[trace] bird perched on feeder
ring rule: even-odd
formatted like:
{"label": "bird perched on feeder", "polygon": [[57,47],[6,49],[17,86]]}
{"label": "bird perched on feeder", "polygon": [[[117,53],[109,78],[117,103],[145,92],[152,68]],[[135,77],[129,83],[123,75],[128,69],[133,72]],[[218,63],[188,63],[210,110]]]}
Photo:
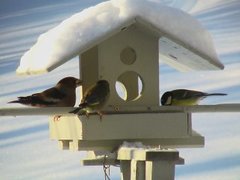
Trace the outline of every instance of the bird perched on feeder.
{"label": "bird perched on feeder", "polygon": [[103,115],[101,111],[102,107],[103,108],[107,101],[110,95],[110,90],[108,81],[104,80],[99,80],[95,84],[91,86],[86,90],[84,94],[81,102],[78,108],[68,113],[72,113],[77,114],[82,110],[85,112],[87,117],[89,117],[89,113],[93,112],[97,112],[99,115],[101,120]]}
{"label": "bird perched on feeder", "polygon": [[164,105],[186,105],[184,106],[192,105],[196,105],[200,102],[199,101],[209,96],[223,96],[228,94],[222,93],[207,93],[193,90],[183,89],[177,89],[175,90],[166,92],[162,95],[161,100],[161,104]]}
{"label": "bird perched on feeder", "polygon": [[[29,96],[24,96],[20,97],[16,100],[8,102],[9,103],[18,103],[29,106],[38,107],[73,107],[75,104],[76,98],[76,94],[75,92],[76,88],[82,84],[81,80],[78,79],[73,77],[66,77],[62,79],[55,85],[55,86],[39,93],[33,94]],[[54,121],[60,117],[58,115],[58,118],[54,118]]]}

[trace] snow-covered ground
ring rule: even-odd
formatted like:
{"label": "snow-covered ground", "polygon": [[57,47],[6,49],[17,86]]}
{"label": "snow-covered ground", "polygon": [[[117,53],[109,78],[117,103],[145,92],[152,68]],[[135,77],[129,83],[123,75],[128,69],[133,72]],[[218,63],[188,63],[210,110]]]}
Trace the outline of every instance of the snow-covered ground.
{"label": "snow-covered ground", "polygon": [[[78,77],[78,60],[75,58],[48,74],[33,76],[17,76],[15,72],[21,57],[36,41],[39,35],[55,26],[65,19],[87,7],[98,4],[101,0],[60,0],[56,1],[40,0],[32,1],[26,0],[12,1],[2,0],[0,6],[0,107],[10,107],[7,102],[21,95],[27,95],[50,87],[63,77],[70,75]],[[221,61],[225,66],[225,70],[221,71],[183,73],[178,72],[167,65],[161,64],[161,73],[160,80],[161,84],[160,95],[167,90],[179,88],[192,88],[209,92],[227,92],[228,96],[218,98],[214,97],[204,100],[201,104],[240,103],[240,63],[240,0],[210,0],[206,1],[196,0],[159,0],[168,5],[187,11],[200,21],[212,34],[216,49]],[[64,151],[57,149],[57,142],[49,140],[48,123],[48,118],[43,116],[30,117],[0,117],[0,179],[99,179],[103,179],[102,167],[86,167],[80,166],[80,160],[86,153]],[[206,140],[205,148],[195,149],[180,149],[180,155],[185,158],[185,165],[176,167],[176,178],[185,180],[208,179],[237,180],[240,176],[240,113],[207,113],[205,114],[194,114],[193,121],[194,129],[204,135]],[[111,168],[111,179],[119,179],[119,168]]]}

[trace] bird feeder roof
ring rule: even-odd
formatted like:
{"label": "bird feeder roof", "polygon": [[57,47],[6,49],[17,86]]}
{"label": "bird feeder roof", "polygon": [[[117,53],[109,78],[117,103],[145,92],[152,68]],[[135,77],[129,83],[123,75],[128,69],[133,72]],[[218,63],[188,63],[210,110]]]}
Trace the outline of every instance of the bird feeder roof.
{"label": "bird feeder roof", "polygon": [[180,70],[205,70],[222,69],[224,67],[218,59],[215,51],[211,36],[201,25],[198,21],[188,14],[180,10],[162,5],[163,4],[144,0],[110,0],[84,10],[65,20],[57,26],[51,29],[47,32],[39,36],[37,42],[22,56],[20,64],[17,70],[17,74],[36,74],[48,72],[56,68],[76,56],[125,29],[133,24],[138,24],[140,28],[147,30],[155,35],[159,37],[159,54],[160,60],[165,62],[174,67]]}

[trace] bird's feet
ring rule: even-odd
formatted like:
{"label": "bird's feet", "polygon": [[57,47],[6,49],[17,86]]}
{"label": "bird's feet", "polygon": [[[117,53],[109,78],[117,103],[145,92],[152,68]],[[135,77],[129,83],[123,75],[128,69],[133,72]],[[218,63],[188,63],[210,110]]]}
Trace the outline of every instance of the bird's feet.
{"label": "bird's feet", "polygon": [[97,113],[99,116],[100,121],[102,121],[103,113],[99,111],[97,111]]}
{"label": "bird's feet", "polygon": [[[97,113],[99,116],[100,121],[102,121],[102,118],[104,114],[102,113],[103,112],[97,111]],[[85,112],[86,117],[88,120],[90,116],[89,113]]]}

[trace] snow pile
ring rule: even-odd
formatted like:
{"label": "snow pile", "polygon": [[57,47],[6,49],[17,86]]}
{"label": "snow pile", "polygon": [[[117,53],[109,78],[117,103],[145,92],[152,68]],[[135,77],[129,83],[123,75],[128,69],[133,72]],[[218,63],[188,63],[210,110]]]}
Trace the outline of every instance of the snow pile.
{"label": "snow pile", "polygon": [[27,52],[22,56],[20,65],[17,70],[17,73],[22,74],[28,74],[41,73],[50,71],[76,56],[85,50],[95,45],[113,34],[118,29],[138,18],[151,24],[159,30],[159,31],[169,35],[179,41],[184,43],[187,47],[191,47],[207,57],[218,63],[217,57],[209,33],[202,28],[198,21],[193,18],[189,15],[179,10],[162,5],[161,3],[153,2],[149,0],[111,0],[86,9],[81,12],[74,15],[57,26],[56,27],[41,35],[35,45]]}
{"label": "snow pile", "polygon": [[160,145],[156,147],[151,146],[147,146],[145,145],[141,142],[130,142],[124,141],[123,144],[118,148],[122,150],[126,149],[130,149],[135,150],[133,149],[144,150],[149,150],[153,151],[156,150],[156,151],[161,149]]}
{"label": "snow pile", "polygon": [[133,148],[144,149],[148,149],[149,147],[142,144],[142,142],[130,142],[124,141],[122,145],[121,144],[120,148]]}

